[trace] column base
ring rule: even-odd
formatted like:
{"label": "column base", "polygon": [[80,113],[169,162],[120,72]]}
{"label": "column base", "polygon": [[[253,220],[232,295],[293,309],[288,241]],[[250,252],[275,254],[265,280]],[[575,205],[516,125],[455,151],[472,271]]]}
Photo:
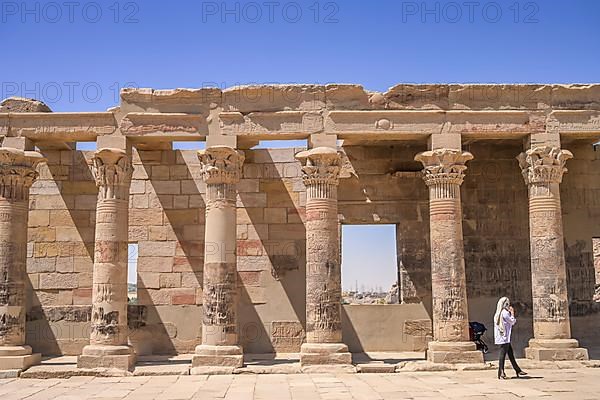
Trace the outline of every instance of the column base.
{"label": "column base", "polygon": [[304,343],[301,347],[300,360],[301,366],[322,365],[345,365],[352,366],[352,357],[346,345],[342,343]]}
{"label": "column base", "polygon": [[32,347],[25,345],[23,346],[0,346],[0,370],[24,370],[33,365],[39,364],[41,361],[41,353],[32,353]]}
{"label": "column base", "polygon": [[111,368],[131,371],[134,369],[136,360],[136,354],[131,346],[123,345],[119,346],[107,345],[88,345],[83,348],[82,354],[78,356],[77,367],[89,369],[98,368]]}
{"label": "column base", "polygon": [[579,347],[579,342],[575,339],[534,339],[529,340],[529,346],[525,350],[526,358],[539,361],[577,361],[588,360],[589,358],[587,349]]}
{"label": "column base", "polygon": [[484,362],[483,353],[476,349],[475,343],[471,342],[445,342],[433,341],[428,343],[427,360],[433,363],[443,363],[450,364],[467,363],[471,364]]}
{"label": "column base", "polygon": [[233,345],[200,345],[195,348],[195,354],[192,359],[192,367],[233,367],[235,368],[243,366],[243,350],[241,346]]}

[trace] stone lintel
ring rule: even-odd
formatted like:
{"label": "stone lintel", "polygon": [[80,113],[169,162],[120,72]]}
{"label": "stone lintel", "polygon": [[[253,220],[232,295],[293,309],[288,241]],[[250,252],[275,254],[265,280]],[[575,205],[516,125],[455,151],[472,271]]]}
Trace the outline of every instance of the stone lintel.
{"label": "stone lintel", "polygon": [[120,123],[120,129],[123,135],[130,137],[132,140],[145,141],[151,140],[158,141],[193,140],[203,140],[208,132],[208,125],[206,119],[207,114],[175,113],[150,113],[130,112],[124,116]]}
{"label": "stone lintel", "polygon": [[323,117],[321,113],[312,111],[278,111],[276,112],[252,112],[247,114],[243,114],[239,112],[223,112],[219,113],[219,118],[221,122],[221,132],[226,135],[253,136],[259,136],[264,139],[285,138],[289,139],[304,138],[313,133],[318,133],[323,131]]}
{"label": "stone lintel", "polygon": [[[8,132],[9,136],[26,137],[37,143],[39,141],[75,142],[80,141],[95,141],[98,136],[109,135],[116,131],[117,125],[114,114],[110,112],[55,113],[48,113],[39,112],[35,113],[15,113],[5,114],[8,125]],[[3,116],[0,114],[0,128],[3,124],[2,121]]]}

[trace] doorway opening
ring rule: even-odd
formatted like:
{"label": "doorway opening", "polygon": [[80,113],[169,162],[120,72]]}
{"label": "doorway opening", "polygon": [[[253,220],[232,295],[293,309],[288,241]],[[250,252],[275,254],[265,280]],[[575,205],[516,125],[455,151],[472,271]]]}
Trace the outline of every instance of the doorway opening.
{"label": "doorway opening", "polygon": [[341,236],[342,265],[341,269],[342,279],[343,304],[399,304],[398,285],[398,276],[396,242],[396,225],[380,225],[342,225]]}
{"label": "doorway opening", "polygon": [[138,251],[138,243],[128,243],[128,260],[127,271],[128,293],[128,304],[137,304],[138,297],[137,284],[137,273]]}

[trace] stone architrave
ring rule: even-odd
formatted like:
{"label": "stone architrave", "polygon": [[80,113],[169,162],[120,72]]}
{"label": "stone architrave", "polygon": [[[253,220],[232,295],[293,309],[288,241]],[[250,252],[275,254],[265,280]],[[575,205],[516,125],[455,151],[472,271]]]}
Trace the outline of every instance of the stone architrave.
{"label": "stone architrave", "polygon": [[78,359],[78,368],[114,368],[126,370],[134,368],[135,354],[128,342],[127,302],[128,232],[128,209],[129,191],[132,173],[131,157],[126,150],[114,148],[102,148],[95,153],[92,159],[92,171],[99,191],[97,200],[92,295],[92,307],[90,344],[84,348]]}
{"label": "stone architrave", "polygon": [[326,364],[336,364],[347,365],[351,364],[351,356],[346,345],[342,341],[341,314],[341,275],[337,193],[341,163],[341,157],[337,150],[329,147],[319,147],[296,154],[296,158],[302,162],[303,181],[307,189],[306,212],[306,342],[301,347],[300,361],[302,366]]}
{"label": "stone architrave", "polygon": [[25,291],[26,271],[28,214],[30,188],[37,177],[36,165],[44,160],[43,156],[37,152],[5,147],[1,147],[0,152],[0,370],[22,370],[41,361],[40,354],[32,354],[32,348],[25,344],[26,336],[26,295]]}
{"label": "stone architrave", "polygon": [[237,285],[236,234],[236,184],[240,180],[242,167],[245,158],[243,152],[228,146],[218,145],[199,151],[198,156],[202,165],[202,176],[206,186],[206,214],[205,247],[203,277],[203,305],[202,344],[196,347],[192,363],[192,367],[241,367],[243,363],[243,351],[239,343],[237,321],[237,304],[239,296]]}
{"label": "stone architrave", "polygon": [[464,179],[465,163],[473,158],[471,153],[459,150],[443,148],[420,153],[414,158],[424,165],[423,178],[429,189],[430,203],[430,225],[433,316],[433,341],[428,344],[427,356],[429,361],[439,363],[474,363],[483,362],[482,354],[470,340],[464,257],[460,187]]}
{"label": "stone architrave", "polygon": [[530,340],[526,353],[527,358],[539,360],[585,360],[589,358],[586,348],[580,348],[577,340],[571,338],[570,320],[561,207],[560,191],[559,187],[566,169],[566,161],[573,157],[572,152],[549,146],[540,146],[528,150],[517,157],[525,183],[528,187],[529,201],[530,248],[531,260],[534,337]]}

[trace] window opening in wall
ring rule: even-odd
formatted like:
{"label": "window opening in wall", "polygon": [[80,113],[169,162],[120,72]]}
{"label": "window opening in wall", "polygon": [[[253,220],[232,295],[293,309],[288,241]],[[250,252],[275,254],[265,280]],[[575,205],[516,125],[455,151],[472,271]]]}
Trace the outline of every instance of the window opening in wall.
{"label": "window opening in wall", "polygon": [[343,298],[343,304],[399,304],[398,287],[398,277],[396,243],[396,225],[342,225],[341,236],[342,265],[341,269]]}
{"label": "window opening in wall", "polygon": [[128,302],[131,304],[137,304],[137,272],[138,250],[138,243],[128,243],[128,260],[127,271],[128,293]]}
{"label": "window opening in wall", "polygon": [[594,299],[596,302],[600,302],[600,238],[592,238],[593,250],[594,265],[595,275],[595,290]]}
{"label": "window opening in wall", "polygon": [[87,151],[94,151],[97,149],[96,144],[96,142],[76,142],[76,150]]}
{"label": "window opening in wall", "polygon": [[173,142],[172,143],[172,149],[175,150],[198,150],[205,149],[205,146],[206,142],[202,141],[175,141]]}
{"label": "window opening in wall", "polygon": [[256,149],[266,149],[287,148],[307,148],[307,140],[261,140],[258,145],[251,148]]}

